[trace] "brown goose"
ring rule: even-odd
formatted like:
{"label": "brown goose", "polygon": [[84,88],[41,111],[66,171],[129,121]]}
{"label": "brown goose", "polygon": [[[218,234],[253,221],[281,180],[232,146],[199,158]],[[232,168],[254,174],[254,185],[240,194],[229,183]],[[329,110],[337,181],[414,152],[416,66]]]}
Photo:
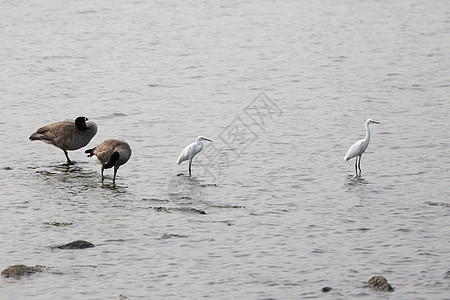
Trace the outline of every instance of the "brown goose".
{"label": "brown goose", "polygon": [[41,140],[47,143],[52,144],[64,151],[68,164],[73,164],[68,155],[67,150],[76,150],[87,145],[97,132],[97,126],[94,122],[90,121],[85,117],[79,117],[73,122],[69,121],[57,122],[40,128],[29,137],[30,141],[37,140]]}
{"label": "brown goose", "polygon": [[113,185],[115,185],[115,180],[117,171],[121,165],[125,164],[129,159],[131,155],[131,149],[128,143],[125,142],[125,141],[113,139],[109,139],[92,149],[86,150],[85,153],[89,153],[88,157],[96,156],[101,165],[102,183],[104,180],[104,174],[103,176],[104,169],[108,169],[114,167]]}

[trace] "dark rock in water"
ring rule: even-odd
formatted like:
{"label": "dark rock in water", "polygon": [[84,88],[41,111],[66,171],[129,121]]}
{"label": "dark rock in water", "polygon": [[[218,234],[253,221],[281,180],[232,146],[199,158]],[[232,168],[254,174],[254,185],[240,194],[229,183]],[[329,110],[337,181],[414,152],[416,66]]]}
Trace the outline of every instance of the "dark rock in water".
{"label": "dark rock in water", "polygon": [[179,207],[174,209],[175,210],[183,212],[193,213],[202,214],[206,214],[206,212],[204,210],[193,208]]}
{"label": "dark rock in water", "polygon": [[177,211],[190,213],[205,214],[207,213],[203,210],[194,208],[186,207],[150,207],[157,211],[162,212],[167,212],[169,213],[173,211]]}
{"label": "dark rock in water", "polygon": [[224,204],[226,205],[216,204],[212,204],[211,207],[219,208],[232,209],[244,209],[247,207],[244,205],[228,205]]}
{"label": "dark rock in water", "polygon": [[386,278],[382,276],[374,276],[368,281],[368,285],[377,289],[381,291],[394,291],[394,290],[391,285],[387,282]]}
{"label": "dark rock in water", "polygon": [[64,245],[58,246],[56,246],[56,248],[63,249],[82,249],[96,247],[93,244],[86,241],[80,240],[78,240]]}
{"label": "dark rock in water", "polygon": [[45,222],[44,224],[52,226],[61,227],[72,225],[74,223],[66,222]]}
{"label": "dark rock in water", "polygon": [[6,269],[1,273],[2,277],[9,278],[7,277],[12,277],[16,278],[25,275],[30,275],[38,272],[42,272],[45,267],[37,265],[38,266],[31,267],[23,265],[13,265],[15,266],[11,266]]}
{"label": "dark rock in water", "polygon": [[184,238],[188,237],[186,235],[172,234],[165,233],[158,239],[164,239],[175,238],[173,237],[178,238]]}
{"label": "dark rock in water", "polygon": [[449,203],[439,202],[434,202],[428,201],[424,203],[432,206],[435,206],[450,207],[450,204]]}
{"label": "dark rock in water", "polygon": [[322,292],[326,293],[324,292],[328,292],[333,289],[330,287],[323,287],[322,290]]}

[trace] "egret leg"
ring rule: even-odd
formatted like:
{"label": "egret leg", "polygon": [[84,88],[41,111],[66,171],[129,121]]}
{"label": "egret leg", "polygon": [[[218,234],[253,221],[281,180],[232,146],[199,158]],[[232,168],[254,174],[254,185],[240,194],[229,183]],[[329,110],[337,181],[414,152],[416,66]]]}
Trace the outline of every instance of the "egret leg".
{"label": "egret leg", "polygon": [[67,164],[72,165],[73,163],[70,159],[68,155],[68,152],[65,150],[63,150],[67,160]]}
{"label": "egret leg", "polygon": [[102,165],[101,169],[102,183],[104,182],[104,168]]}
{"label": "egret leg", "polygon": [[362,156],[360,156],[359,159],[358,165],[359,171],[360,176],[361,174],[361,169],[360,165]]}
{"label": "egret leg", "polygon": [[357,177],[358,175],[357,165],[358,163],[358,156],[356,156],[355,159],[355,171]]}
{"label": "egret leg", "polygon": [[118,168],[114,168],[113,184],[115,186],[116,173],[117,173]]}
{"label": "egret leg", "polygon": [[191,168],[192,160],[189,160],[189,176],[191,176]]}

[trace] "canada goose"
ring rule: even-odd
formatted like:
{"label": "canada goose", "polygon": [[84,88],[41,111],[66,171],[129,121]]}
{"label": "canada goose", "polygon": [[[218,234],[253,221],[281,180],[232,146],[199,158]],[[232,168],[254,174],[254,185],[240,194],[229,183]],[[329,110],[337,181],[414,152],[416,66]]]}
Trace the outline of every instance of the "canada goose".
{"label": "canada goose", "polygon": [[104,169],[108,169],[114,166],[114,170],[113,185],[115,185],[115,180],[117,171],[121,165],[125,164],[129,159],[131,155],[131,149],[128,143],[125,142],[125,141],[113,139],[108,139],[99,145],[91,149],[84,151],[89,154],[88,157],[96,156],[101,165],[102,182],[104,181],[104,177],[103,173]]}
{"label": "canada goose", "polygon": [[57,122],[40,128],[28,138],[32,141],[35,140],[41,140],[47,143],[52,144],[64,151],[68,164],[73,164],[68,155],[68,150],[76,150],[87,145],[97,132],[97,126],[95,122],[89,120],[85,117],[79,117],[74,121],[76,122],[68,121]]}
{"label": "canada goose", "polygon": [[179,156],[177,160],[177,165],[180,165],[183,161],[188,160],[189,160],[189,176],[191,176],[191,169],[192,161],[195,155],[202,151],[203,147],[203,143],[202,141],[204,140],[212,142],[210,139],[205,138],[201,136],[196,137],[196,141],[186,146]]}

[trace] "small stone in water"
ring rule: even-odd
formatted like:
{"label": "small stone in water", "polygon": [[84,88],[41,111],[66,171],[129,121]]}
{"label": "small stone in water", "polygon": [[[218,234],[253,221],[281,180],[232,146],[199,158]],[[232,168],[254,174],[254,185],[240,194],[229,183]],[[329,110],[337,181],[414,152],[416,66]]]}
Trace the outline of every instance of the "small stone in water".
{"label": "small stone in water", "polygon": [[394,290],[391,285],[387,282],[386,278],[382,276],[374,276],[368,281],[368,285],[377,289],[381,291],[392,291]]}
{"label": "small stone in water", "polygon": [[96,247],[93,244],[86,241],[81,240],[77,240],[77,241],[72,242],[64,245],[58,246],[55,248],[64,249],[82,249]]}
{"label": "small stone in water", "polygon": [[24,265],[15,265],[9,267],[3,271],[2,271],[1,275],[6,278],[10,277],[14,277],[16,278],[25,275],[30,275],[38,272],[42,272],[44,267],[38,265],[33,267],[29,267]]}

